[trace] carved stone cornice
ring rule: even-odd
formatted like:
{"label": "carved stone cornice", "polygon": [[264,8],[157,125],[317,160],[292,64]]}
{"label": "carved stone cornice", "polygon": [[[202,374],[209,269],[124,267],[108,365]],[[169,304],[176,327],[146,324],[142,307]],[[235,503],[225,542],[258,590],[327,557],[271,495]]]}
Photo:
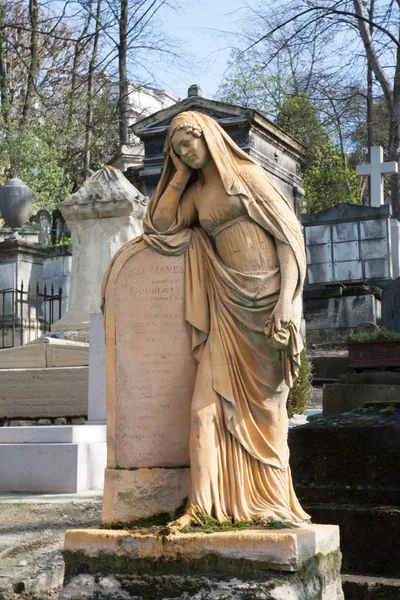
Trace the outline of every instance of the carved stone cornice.
{"label": "carved stone cornice", "polygon": [[106,166],[99,170],[86,181],[79,190],[65,199],[59,206],[61,212],[67,223],[79,220],[88,219],[113,218],[130,215],[142,220],[145,214],[149,199],[141,194],[126,178],[117,168]]}

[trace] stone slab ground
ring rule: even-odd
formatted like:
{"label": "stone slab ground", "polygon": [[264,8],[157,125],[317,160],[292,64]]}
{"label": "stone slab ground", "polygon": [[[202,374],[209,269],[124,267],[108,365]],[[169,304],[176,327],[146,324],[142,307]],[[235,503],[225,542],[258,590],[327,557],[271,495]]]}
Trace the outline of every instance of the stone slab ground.
{"label": "stone slab ground", "polygon": [[64,565],[62,554],[66,529],[72,528],[86,528],[98,523],[101,517],[101,497],[91,498],[87,501],[73,502],[42,503],[26,502],[18,501],[17,497],[11,498],[3,503],[0,497],[0,600],[57,600],[64,575]]}

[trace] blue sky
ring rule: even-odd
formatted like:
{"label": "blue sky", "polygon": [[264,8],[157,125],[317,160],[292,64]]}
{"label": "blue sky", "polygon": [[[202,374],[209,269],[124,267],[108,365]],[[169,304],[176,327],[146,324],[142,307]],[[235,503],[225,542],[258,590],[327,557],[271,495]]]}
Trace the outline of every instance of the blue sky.
{"label": "blue sky", "polygon": [[224,77],[231,49],[241,43],[237,33],[241,30],[238,22],[243,14],[242,8],[244,3],[242,0],[190,0],[183,9],[179,9],[179,13],[169,16],[164,24],[167,33],[174,37],[183,40],[181,52],[192,55],[191,60],[194,66],[191,73],[173,64],[166,69],[156,68],[155,72],[159,86],[164,88],[181,97],[186,97],[188,87],[194,83],[200,84],[205,97],[212,98],[216,92],[219,84]]}

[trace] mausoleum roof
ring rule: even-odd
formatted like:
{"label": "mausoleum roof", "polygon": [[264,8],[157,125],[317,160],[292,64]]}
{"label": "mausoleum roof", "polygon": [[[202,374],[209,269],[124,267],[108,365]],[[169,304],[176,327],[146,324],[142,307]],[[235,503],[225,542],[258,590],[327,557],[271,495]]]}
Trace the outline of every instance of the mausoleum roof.
{"label": "mausoleum roof", "polygon": [[136,122],[131,127],[135,134],[142,139],[156,135],[166,133],[174,117],[182,111],[195,110],[209,115],[215,119],[224,127],[243,125],[249,124],[262,133],[284,145],[303,160],[309,155],[309,150],[302,144],[289,135],[283,130],[259,112],[248,107],[238,106],[228,103],[207,99],[200,96],[191,96]]}

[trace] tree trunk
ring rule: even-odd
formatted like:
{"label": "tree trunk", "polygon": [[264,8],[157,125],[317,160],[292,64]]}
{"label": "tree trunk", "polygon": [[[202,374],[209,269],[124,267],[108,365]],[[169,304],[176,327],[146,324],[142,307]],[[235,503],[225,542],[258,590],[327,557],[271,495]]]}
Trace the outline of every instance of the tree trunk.
{"label": "tree trunk", "polygon": [[6,7],[4,3],[0,1],[0,88],[1,110],[6,136],[9,130],[10,120],[10,106],[8,85],[7,62],[5,45],[6,47],[6,30],[3,26],[4,24]]}
{"label": "tree trunk", "polygon": [[[397,49],[397,58],[394,81],[393,90],[392,110],[389,112],[390,118],[389,160],[399,162],[400,158],[400,46]],[[400,220],[400,173],[391,176],[391,195],[393,215],[396,219]]]}
{"label": "tree trunk", "polygon": [[94,79],[98,50],[98,44],[101,26],[101,0],[97,0],[96,19],[91,60],[89,64],[88,75],[87,98],[87,105],[85,131],[85,144],[84,167],[84,180],[88,179],[90,175],[91,157],[91,147],[93,140],[93,95]]}
{"label": "tree trunk", "polygon": [[[370,148],[374,145],[373,118],[373,72],[370,58],[367,55],[367,140],[369,161],[371,158]],[[371,40],[373,36],[373,26],[372,24],[374,16],[374,0],[371,0],[368,14],[370,21],[370,25],[369,25]],[[371,185],[370,178],[368,178],[368,191],[369,205],[371,205]]]}
{"label": "tree trunk", "polygon": [[121,0],[119,26],[119,44],[118,48],[119,68],[119,123],[120,145],[121,146],[129,143],[129,135],[127,119],[127,112],[129,90],[127,76],[127,46],[128,24],[128,0]]}
{"label": "tree trunk", "polygon": [[[397,53],[394,82],[393,87],[386,75],[375,50],[370,31],[365,22],[360,19],[357,19],[358,26],[365,50],[367,58],[370,62],[371,67],[377,80],[380,84],[384,95],[390,119],[389,148],[389,160],[398,162],[400,157],[400,45],[397,46]],[[393,214],[394,217],[400,220],[400,174],[392,175],[391,182],[391,199]],[[353,0],[355,11],[357,15],[364,16],[365,9],[361,0]]]}
{"label": "tree trunk", "polygon": [[24,104],[22,114],[22,125],[24,125],[28,117],[30,107],[35,88],[36,79],[38,71],[38,4],[37,0],[29,0],[29,5],[30,35],[30,63]]}

